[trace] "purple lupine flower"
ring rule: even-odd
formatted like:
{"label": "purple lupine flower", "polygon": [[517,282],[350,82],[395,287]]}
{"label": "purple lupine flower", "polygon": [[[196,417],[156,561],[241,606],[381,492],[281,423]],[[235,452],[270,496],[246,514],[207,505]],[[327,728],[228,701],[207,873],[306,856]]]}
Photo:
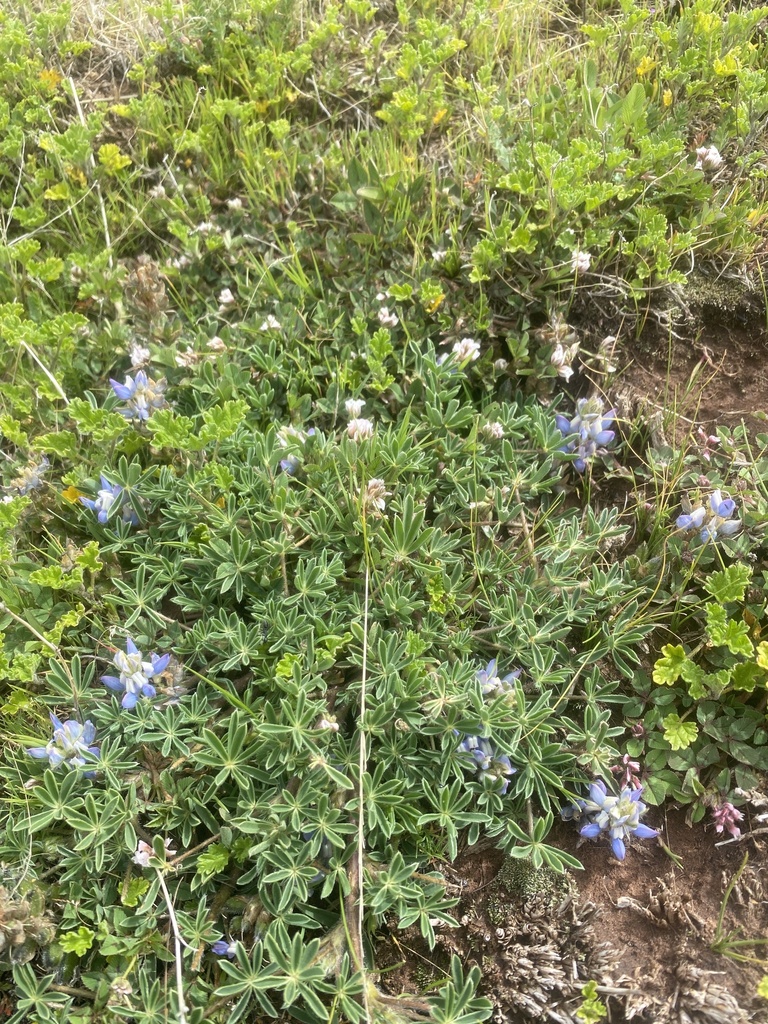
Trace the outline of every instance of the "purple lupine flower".
{"label": "purple lupine flower", "polygon": [[733,804],[728,801],[724,801],[711,809],[712,817],[715,823],[715,831],[721,834],[724,830],[728,831],[733,838],[740,838],[741,834],[741,830],[735,823],[743,819],[743,815]]}
{"label": "purple lupine flower", "polygon": [[57,768],[63,764],[68,768],[81,768],[94,758],[99,756],[99,747],[92,744],[95,737],[95,728],[92,722],[87,720],[82,724],[72,718],[63,724],[55,714],[51,713],[50,718],[54,728],[52,739],[43,747],[27,748],[27,753],[36,758],[48,758],[51,768]]}
{"label": "purple lupine flower", "polygon": [[[315,428],[309,428],[306,433],[292,426],[281,427],[277,434],[277,440],[280,447],[285,448],[291,443],[302,445],[306,442],[307,438],[315,435]],[[280,460],[280,467],[289,475],[294,475],[299,467],[301,461],[299,456],[295,454],[288,454],[286,457]]]}
{"label": "purple lupine flower", "polygon": [[591,459],[596,455],[603,454],[606,446],[615,439],[615,431],[608,429],[616,415],[614,408],[604,413],[602,400],[597,397],[579,399],[576,404],[576,415],[570,420],[561,414],[556,415],[556,424],[564,438],[568,439],[561,450],[570,453],[576,453],[578,457],[573,464],[577,472],[583,472]]}
{"label": "purple lupine flower", "polygon": [[496,659],[492,659],[485,668],[478,671],[476,675],[484,696],[494,696],[505,693],[509,693],[514,690],[516,681],[521,673],[520,668],[507,674],[503,678],[499,678],[496,668]]}
{"label": "purple lupine flower", "polygon": [[97,513],[98,523],[106,524],[112,513],[113,506],[121,508],[121,516],[123,521],[131,525],[139,524],[139,518],[131,504],[126,501],[123,487],[117,484],[112,484],[102,473],[100,477],[101,485],[96,500],[80,495],[80,502],[91,510]]}
{"label": "purple lupine flower", "polygon": [[711,493],[707,502],[678,517],[675,524],[679,529],[687,531],[698,530],[701,541],[705,544],[711,540],[715,540],[720,536],[733,536],[741,527],[741,520],[731,518],[735,511],[736,505],[733,499],[723,498],[720,490],[716,489]]}
{"label": "purple lupine flower", "polygon": [[459,744],[458,750],[468,754],[473,758],[481,779],[486,773],[489,778],[502,779],[502,784],[498,792],[503,795],[507,792],[510,778],[516,771],[507,755],[496,753],[491,743],[487,738],[479,736],[465,736]]}
{"label": "purple lupine flower", "polygon": [[155,696],[156,690],[149,680],[164,671],[170,660],[170,654],[159,656],[153,652],[150,656],[150,661],[144,661],[144,655],[137,648],[131,638],[127,638],[126,645],[127,654],[117,650],[112,662],[120,671],[119,677],[105,675],[100,678],[107,687],[117,692],[123,692],[122,706],[129,710],[135,707],[140,697],[150,698]]}
{"label": "purple lupine flower", "polygon": [[234,939],[228,942],[224,940],[218,940],[211,945],[211,951],[218,956],[225,956],[230,959],[235,959],[237,943]]}
{"label": "purple lupine flower", "polygon": [[167,405],[164,395],[166,384],[165,380],[156,381],[148,377],[144,370],[139,370],[134,377],[127,375],[124,385],[110,378],[110,383],[116,396],[126,403],[126,407],[118,411],[129,419],[136,419],[142,422],[147,421],[153,411],[163,408]]}
{"label": "purple lupine flower", "polygon": [[658,835],[658,831],[640,823],[640,817],[646,812],[646,805],[641,802],[642,787],[636,789],[624,788],[618,796],[609,792],[601,779],[590,784],[587,798],[578,798],[572,806],[563,810],[562,815],[565,820],[587,819],[579,831],[584,838],[596,839],[604,832],[609,835],[614,856],[623,862],[626,854],[625,842],[631,835],[640,838],[653,838]]}

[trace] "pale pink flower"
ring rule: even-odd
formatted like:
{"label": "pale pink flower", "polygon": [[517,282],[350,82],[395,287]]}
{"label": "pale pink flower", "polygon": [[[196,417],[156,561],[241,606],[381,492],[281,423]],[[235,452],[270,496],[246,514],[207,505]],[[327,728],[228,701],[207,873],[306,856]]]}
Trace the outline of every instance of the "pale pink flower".
{"label": "pale pink flower", "polygon": [[365,418],[354,418],[347,424],[347,433],[349,438],[355,441],[361,441],[372,437],[374,432],[374,426],[373,422]]}

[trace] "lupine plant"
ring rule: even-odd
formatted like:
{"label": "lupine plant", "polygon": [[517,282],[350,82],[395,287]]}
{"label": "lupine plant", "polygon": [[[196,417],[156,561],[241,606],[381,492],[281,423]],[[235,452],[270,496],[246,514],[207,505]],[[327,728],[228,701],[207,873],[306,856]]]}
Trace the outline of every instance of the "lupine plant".
{"label": "lupine plant", "polygon": [[[550,834],[562,804],[619,767],[619,795],[598,788],[577,807],[620,854],[644,829],[640,797],[705,791],[717,823],[734,835],[739,770],[767,747],[758,717],[763,651],[745,613],[760,621],[765,611],[746,591],[716,590],[728,619],[692,605],[715,558],[761,550],[766,474],[762,447],[746,463],[707,442],[713,480],[687,526],[670,528],[671,509],[702,485],[686,475],[656,488],[665,500],[647,517],[599,487],[613,459],[615,413],[592,387],[610,395],[614,343],[592,346],[564,317],[598,284],[636,309],[696,260],[760,252],[765,203],[739,139],[756,139],[767,97],[757,13],[732,11],[697,43],[699,1],[682,11],[622,5],[613,62],[606,61],[603,16],[574,64],[573,45],[533,26],[532,44],[556,48],[531,71],[520,6],[470,1],[441,17],[419,0],[394,25],[386,5],[190,4],[153,11],[163,40],[120,58],[132,83],[123,101],[82,103],[77,75],[102,34],[82,38],[62,5],[0,17],[0,332],[1,336],[0,669],[4,683],[1,863],[11,882],[50,889],[50,918],[33,961],[13,964],[14,1023],[91,1024],[118,1017],[142,1024],[231,1024],[277,1017],[312,1024],[413,1019],[475,1024],[491,1015],[490,1001],[476,995],[481,972],[452,959],[440,986],[399,999],[374,980],[376,936],[414,927],[428,947],[457,921],[443,866],[485,838],[507,854],[561,871],[581,866]],[[695,75],[678,68],[675,102],[634,72],[650,18],[665,66],[675,70],[682,38]],[[691,80],[717,127],[698,156],[690,147]],[[735,54],[732,74],[711,71],[726,30]],[[527,70],[524,110],[507,86],[522,56]],[[648,452],[627,452],[625,472],[641,478]],[[646,643],[660,679],[642,677]],[[738,485],[740,531],[729,503]]]}

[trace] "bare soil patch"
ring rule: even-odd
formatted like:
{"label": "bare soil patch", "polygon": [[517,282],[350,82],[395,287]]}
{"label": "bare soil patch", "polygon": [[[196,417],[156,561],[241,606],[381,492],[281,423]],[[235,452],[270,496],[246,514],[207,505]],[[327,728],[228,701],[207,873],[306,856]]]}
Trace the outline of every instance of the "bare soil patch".
{"label": "bare soil patch", "polygon": [[[467,967],[477,964],[484,971],[480,990],[494,1002],[494,1021],[516,1024],[530,1021],[575,1022],[584,982],[596,979],[611,1024],[633,1021],[645,1024],[768,1024],[767,1005],[753,994],[768,966],[752,962],[741,963],[712,949],[727,888],[748,853],[748,861],[725,906],[721,934],[740,939],[768,937],[768,846],[761,837],[717,847],[720,837],[701,825],[687,826],[683,810],[649,812],[649,823],[662,829],[663,846],[655,841],[633,843],[623,864],[614,860],[606,843],[582,842],[572,824],[559,823],[549,840],[582,859],[584,871],[564,879],[508,859],[494,849],[467,848],[454,865],[443,869],[462,895],[455,912],[460,928],[440,930],[437,947],[432,952],[415,929],[384,936],[376,953],[383,990],[392,995],[422,993],[439,982],[454,952]],[[747,956],[766,957],[765,947],[736,947]]]}

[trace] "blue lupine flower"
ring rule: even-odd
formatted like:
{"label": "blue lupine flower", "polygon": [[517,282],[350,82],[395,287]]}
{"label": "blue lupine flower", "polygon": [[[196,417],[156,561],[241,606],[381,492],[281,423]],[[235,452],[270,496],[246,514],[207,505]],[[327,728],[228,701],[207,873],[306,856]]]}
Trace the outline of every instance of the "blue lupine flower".
{"label": "blue lupine flower", "polygon": [[723,499],[721,492],[718,488],[712,492],[707,503],[679,516],[676,522],[677,528],[688,531],[697,529],[702,543],[716,540],[718,536],[730,536],[736,533],[741,527],[740,520],[731,518],[736,510],[735,502],[729,498]]}
{"label": "blue lupine flower", "polygon": [[124,693],[121,703],[123,707],[130,710],[135,707],[140,697],[150,698],[155,696],[156,690],[149,680],[164,671],[170,660],[170,654],[159,656],[152,652],[149,662],[143,660],[144,656],[136,647],[131,638],[127,638],[126,645],[127,653],[118,650],[113,659],[113,663],[120,671],[120,678],[109,675],[102,676],[101,681],[110,689]]}
{"label": "blue lupine flower", "polygon": [[603,401],[597,397],[579,399],[576,404],[576,415],[570,421],[563,415],[556,415],[556,424],[564,438],[570,438],[561,450],[568,452],[576,452],[578,457],[573,464],[577,472],[583,472],[587,464],[595,455],[603,454],[605,448],[615,437],[615,432],[608,428],[615,418],[615,409],[603,412]]}
{"label": "blue lupine flower", "polygon": [[632,835],[641,838],[653,838],[659,835],[657,831],[641,823],[639,818],[646,812],[646,805],[641,801],[642,787],[636,789],[624,788],[618,796],[609,792],[602,780],[597,780],[590,785],[587,799],[579,799],[572,805],[563,810],[562,817],[566,820],[586,818],[587,822],[580,829],[580,834],[587,838],[598,838],[604,831],[609,835],[614,856],[619,860],[624,860],[626,851],[625,840]]}
{"label": "blue lupine flower", "polygon": [[507,755],[496,753],[491,743],[487,738],[479,736],[465,736],[459,744],[458,750],[470,755],[474,760],[481,778],[486,774],[490,778],[498,778],[503,780],[499,791],[502,796],[506,793],[509,785],[509,779],[516,771]]}
{"label": "blue lupine flower", "polygon": [[165,380],[155,381],[147,376],[145,370],[139,370],[134,377],[127,375],[124,385],[110,378],[110,383],[116,396],[126,403],[126,408],[120,409],[120,413],[130,419],[136,419],[142,422],[148,420],[152,412],[165,407],[167,403],[164,396],[166,384]]}
{"label": "blue lupine flower", "polygon": [[55,714],[51,713],[50,718],[54,728],[53,737],[45,747],[28,748],[26,753],[36,758],[48,758],[51,767],[56,768],[63,764],[70,768],[81,768],[94,758],[99,756],[99,747],[92,744],[95,737],[95,728],[92,722],[87,720],[82,724],[72,719],[63,724]]}
{"label": "blue lupine flower", "polygon": [[477,678],[481,685],[483,696],[494,696],[505,693],[509,693],[514,690],[516,681],[521,673],[520,668],[509,673],[502,678],[498,677],[496,669],[496,659],[492,659],[485,668],[477,671]]}
{"label": "blue lupine flower", "polygon": [[234,959],[236,952],[236,947],[237,943],[233,940],[229,942],[222,940],[218,940],[211,945],[211,951],[218,956],[225,956],[230,959]]}
{"label": "blue lupine flower", "polygon": [[96,512],[99,523],[106,524],[110,516],[112,508],[116,503],[121,509],[121,515],[124,522],[134,525],[139,524],[139,519],[134,509],[125,499],[125,495],[122,486],[112,483],[102,474],[100,478],[101,488],[96,499],[91,499],[81,495],[79,500],[92,511]]}
{"label": "blue lupine flower", "polygon": [[[314,436],[315,432],[315,428],[309,428],[306,433],[291,426],[280,428],[277,435],[277,440],[280,447],[286,447],[291,443],[304,444],[309,436]],[[290,475],[294,475],[299,467],[301,461],[298,455],[292,454],[288,454],[284,459],[280,460],[280,465],[283,470]]]}
{"label": "blue lupine flower", "polygon": [[43,483],[42,475],[50,469],[50,463],[48,458],[44,455],[39,463],[31,463],[22,470],[17,477],[10,482],[10,487],[17,490],[20,495],[26,495],[31,491],[41,487]]}

